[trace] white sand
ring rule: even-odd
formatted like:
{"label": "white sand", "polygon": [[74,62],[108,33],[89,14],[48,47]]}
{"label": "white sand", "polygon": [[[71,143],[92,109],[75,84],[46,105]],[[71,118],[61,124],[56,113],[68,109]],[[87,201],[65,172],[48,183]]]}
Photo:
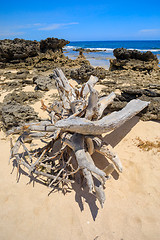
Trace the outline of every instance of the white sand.
{"label": "white sand", "polygon": [[[160,138],[160,124],[152,121],[146,122],[138,121],[138,116],[134,118],[118,129],[105,137],[115,148],[123,164],[124,170],[117,181],[118,176],[116,173],[106,184],[106,201],[103,209],[100,208],[100,204],[91,195],[81,191],[76,185],[71,193],[64,195],[60,192],[56,192],[48,196],[49,190],[47,187],[35,182],[33,187],[33,183],[28,184],[29,178],[21,173],[19,184],[16,181],[16,167],[12,175],[11,173],[13,167],[12,164],[8,165],[9,153],[9,142],[1,132],[0,139],[0,237],[1,240],[33,240],[37,239],[58,240],[66,239],[75,240],[144,240],[159,240],[160,232],[160,154],[155,149],[148,152],[140,150],[136,145],[136,137],[138,136],[143,140],[155,141]],[[96,156],[100,161],[102,160]]]}

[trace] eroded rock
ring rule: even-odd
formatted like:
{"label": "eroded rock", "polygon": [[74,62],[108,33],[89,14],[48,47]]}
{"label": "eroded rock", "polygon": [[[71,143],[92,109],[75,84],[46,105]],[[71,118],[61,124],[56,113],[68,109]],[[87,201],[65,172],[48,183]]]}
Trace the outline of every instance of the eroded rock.
{"label": "eroded rock", "polygon": [[37,114],[32,107],[26,105],[22,105],[18,103],[13,101],[14,102],[9,102],[3,105],[2,110],[2,117],[3,125],[6,130],[9,130],[10,128],[22,125],[25,123],[32,121],[34,121],[38,119],[38,115]]}
{"label": "eroded rock", "polygon": [[55,84],[54,80],[50,77],[45,76],[41,75],[37,75],[39,76],[35,76],[33,79],[33,83],[36,84],[36,90],[48,91],[49,90],[52,88],[55,88]]}
{"label": "eroded rock", "polygon": [[78,80],[82,80],[80,81],[84,82],[88,81],[91,75],[96,76],[100,79],[104,79],[106,75],[106,70],[100,67],[98,67],[94,68],[93,66],[89,65],[83,65],[79,68],[71,71],[70,76],[72,78]]}
{"label": "eroded rock", "polygon": [[149,51],[145,52],[142,53],[142,52],[135,50],[128,50],[124,48],[117,48],[116,50],[115,48],[113,52],[116,59],[111,59],[110,62],[110,70],[124,70],[122,69],[128,70],[143,71],[147,70],[149,72],[153,70],[157,70],[158,68],[158,59],[156,55]]}
{"label": "eroded rock", "polygon": [[38,119],[38,115],[34,110],[33,108],[26,104],[31,103],[32,103],[36,101],[41,97],[42,97],[42,94],[37,92],[18,92],[14,91],[13,93],[10,93],[6,95],[1,106],[1,119],[3,123],[3,127],[7,130],[13,127],[19,126],[31,121],[34,121]]}

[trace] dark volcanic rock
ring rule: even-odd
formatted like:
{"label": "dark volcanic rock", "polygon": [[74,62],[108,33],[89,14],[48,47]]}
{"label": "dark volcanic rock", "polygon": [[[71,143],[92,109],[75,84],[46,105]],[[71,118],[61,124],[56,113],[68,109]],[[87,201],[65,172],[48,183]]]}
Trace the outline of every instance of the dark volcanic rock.
{"label": "dark volcanic rock", "polygon": [[92,49],[86,48],[88,49],[82,48],[75,48],[77,49],[73,49],[73,51],[75,51],[79,52],[77,51],[82,52],[87,52],[85,53],[94,52],[102,52],[105,50],[98,50],[94,49],[96,50]]}
{"label": "dark volcanic rock", "polygon": [[11,40],[7,39],[3,40],[0,40],[0,65],[1,67],[12,66],[18,66],[20,65],[22,67],[34,65],[39,62],[45,60],[49,58],[49,62],[51,60],[53,63],[55,57],[54,54],[56,52],[62,53],[62,47],[63,47],[70,42],[63,39],[52,38],[48,38],[45,40],[41,40],[40,42],[21,39],[15,38],[17,39]]}
{"label": "dark volcanic rock", "polygon": [[36,75],[33,79],[33,83],[36,84],[36,90],[48,91],[49,90],[52,88],[55,88],[55,81],[50,77],[45,76],[41,75],[37,76]]}
{"label": "dark volcanic rock", "polygon": [[117,111],[123,108],[127,103],[133,99],[139,98],[139,99],[150,102],[149,106],[143,111],[138,115],[140,116],[142,120],[156,120],[160,121],[160,69],[156,70],[158,71],[151,71],[153,72],[149,73],[146,71],[141,72],[132,70],[122,70],[108,71],[106,74],[106,78],[100,82],[104,85],[104,89],[102,90],[103,96],[107,95],[113,91],[117,92],[117,96],[114,102],[106,109],[106,113],[108,112]]}
{"label": "dark volcanic rock", "polygon": [[4,99],[3,102],[5,104],[12,102],[14,102],[24,105],[22,104],[28,103],[32,103],[38,100],[42,97],[42,94],[38,92],[29,92],[19,91],[21,92],[14,91],[14,92],[7,94]]}
{"label": "dark volcanic rock", "polygon": [[118,59],[124,60],[127,59],[134,59],[144,61],[148,61],[157,60],[156,54],[155,56],[151,51],[143,52],[141,52],[137,50],[128,50],[124,48],[116,48],[118,49],[114,49],[113,54],[114,52],[114,56]]}
{"label": "dark volcanic rock", "polygon": [[[33,57],[37,56],[40,50],[39,45],[39,43],[40,42],[21,39],[15,38],[17,39],[11,40],[7,39],[3,40],[0,40],[0,61],[3,62],[9,62],[11,61],[16,63],[21,61],[19,60],[23,60],[28,57]],[[17,60],[17,62],[15,61],[13,60]]]}
{"label": "dark volcanic rock", "polygon": [[5,129],[7,130],[13,127],[16,127],[22,125],[27,122],[34,121],[39,118],[37,114],[32,107],[26,105],[22,105],[18,103],[14,102],[8,102],[8,103],[3,105],[2,110],[2,119]]}
{"label": "dark volcanic rock", "polygon": [[72,78],[78,80],[82,80],[80,81],[84,82],[88,81],[90,76],[93,75],[94,67],[93,67],[89,65],[84,65],[78,69],[72,70],[70,76]]}
{"label": "dark volcanic rock", "polygon": [[83,65],[78,69],[72,70],[70,74],[70,77],[77,80],[82,80],[80,81],[84,82],[88,81],[91,75],[96,76],[100,79],[104,79],[106,75],[106,70],[102,68],[99,67],[95,68],[93,66],[89,65]]}
{"label": "dark volcanic rock", "polygon": [[110,62],[110,70],[123,70],[123,69],[127,70],[131,70],[142,71],[147,70],[148,72],[158,69],[158,60],[156,55],[149,51],[145,52],[142,53],[142,52],[135,50],[129,50],[122,48],[117,48],[116,50],[115,48],[113,52],[116,59],[111,59]]}
{"label": "dark volcanic rock", "polygon": [[1,108],[1,113],[3,125],[6,130],[10,129],[10,128],[19,126],[31,121],[34,121],[38,119],[38,115],[37,114],[31,106],[26,105],[26,103],[31,102],[37,101],[42,95],[40,93],[28,92],[21,92],[17,93],[15,90],[13,93],[10,93],[6,95],[3,101]]}
{"label": "dark volcanic rock", "polygon": [[62,49],[66,44],[70,44],[68,43],[70,42],[63,39],[52,38],[48,38],[44,40],[41,40],[40,43],[40,51],[44,53],[48,51],[48,50],[52,50],[54,52],[59,50],[63,50]]}

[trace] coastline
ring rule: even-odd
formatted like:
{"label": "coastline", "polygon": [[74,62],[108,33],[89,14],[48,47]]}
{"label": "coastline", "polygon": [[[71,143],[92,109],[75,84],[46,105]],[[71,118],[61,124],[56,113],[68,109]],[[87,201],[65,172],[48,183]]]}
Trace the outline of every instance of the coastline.
{"label": "coastline", "polygon": [[84,53],[84,57],[85,56],[87,60],[89,60],[91,65],[104,67],[105,69],[109,69],[109,60],[114,58],[113,51],[116,48],[123,47],[129,50],[137,50],[143,52],[151,51],[152,52],[158,57],[159,63],[159,68],[160,66],[160,41],[129,41],[125,40],[127,41],[81,41],[71,42],[66,46],[64,48],[64,54],[69,57],[69,58],[74,59],[78,56],[78,52],[74,51],[81,48],[88,51]]}

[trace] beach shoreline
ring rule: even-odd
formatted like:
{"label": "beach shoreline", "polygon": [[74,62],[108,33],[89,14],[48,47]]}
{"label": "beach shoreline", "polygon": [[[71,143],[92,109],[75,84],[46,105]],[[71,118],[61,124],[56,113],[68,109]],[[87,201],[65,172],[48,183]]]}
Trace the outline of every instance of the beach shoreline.
{"label": "beach shoreline", "polygon": [[116,48],[123,47],[129,50],[137,50],[143,52],[151,51],[152,52],[158,57],[159,63],[159,68],[160,66],[160,41],[129,41],[125,40],[127,41],[79,41],[71,42],[66,46],[64,48],[64,52],[65,56],[67,56],[72,59],[76,59],[78,55],[78,50],[81,49],[85,50],[84,54],[85,58],[90,61],[90,64],[96,67],[98,66],[103,67],[106,69],[109,69],[109,60],[115,58],[113,54],[113,50]]}

